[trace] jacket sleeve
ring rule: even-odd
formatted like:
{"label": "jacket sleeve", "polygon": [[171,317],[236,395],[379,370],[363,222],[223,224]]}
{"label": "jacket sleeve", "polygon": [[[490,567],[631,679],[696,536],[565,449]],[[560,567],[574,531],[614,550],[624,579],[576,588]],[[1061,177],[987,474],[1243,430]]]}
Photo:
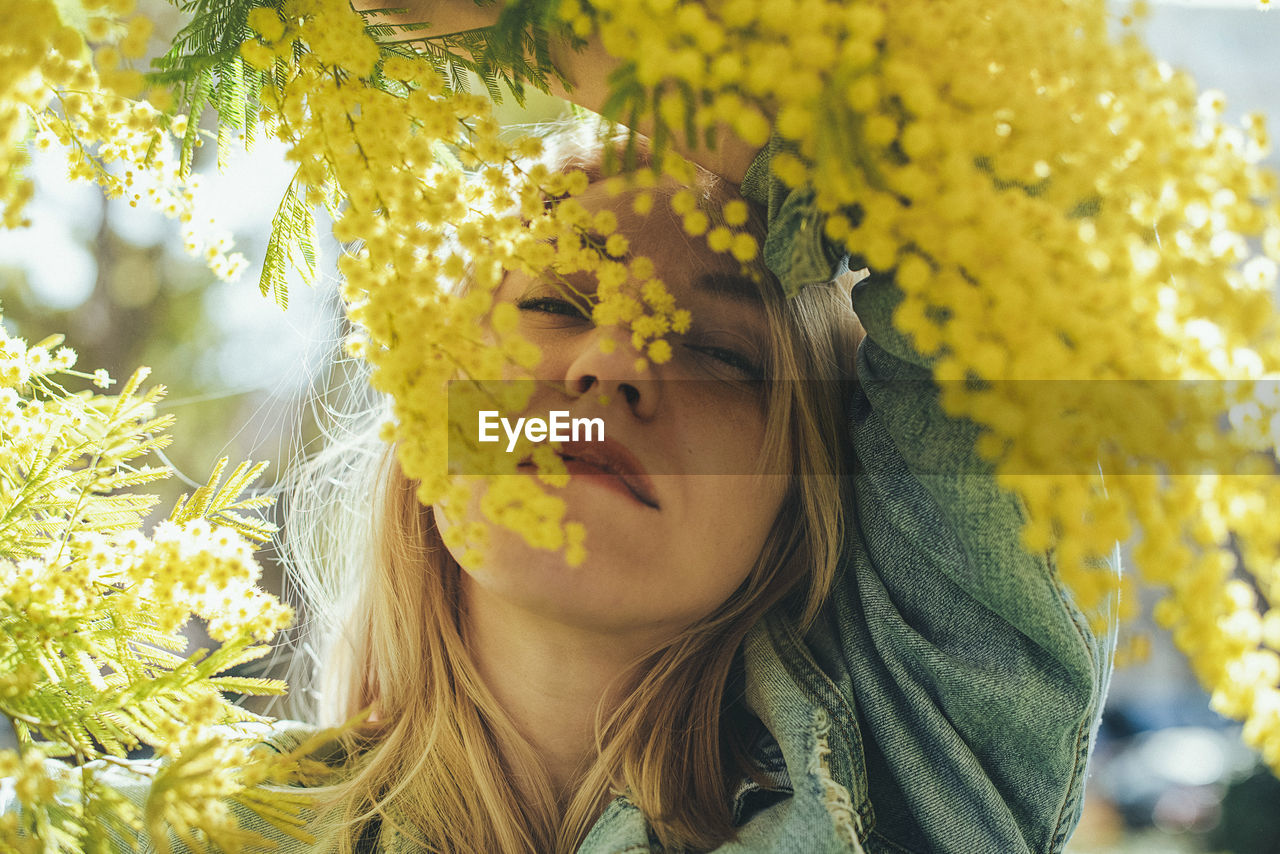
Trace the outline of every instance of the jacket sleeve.
{"label": "jacket sleeve", "polygon": [[[56,789],[53,799],[44,802],[43,816],[23,815],[15,778],[0,778],[0,813],[21,836],[32,835],[52,850],[56,846],[46,837],[64,833],[63,824],[81,812],[81,787],[88,781],[96,788],[104,811],[103,820],[95,824],[98,833],[91,843],[82,842],[86,850],[104,850],[117,854],[144,854],[156,850],[145,835],[119,821],[109,820],[116,809],[111,802],[127,802],[140,811],[144,810],[149,786],[148,776],[97,760],[79,767],[57,759],[44,759],[42,765],[44,774]],[[134,760],[129,766],[141,768],[152,763],[147,760]],[[92,848],[100,844],[106,849]]]}
{"label": "jacket sleeve", "polygon": [[[863,737],[867,790],[873,815],[868,850],[1005,854],[1061,851],[1080,814],[1086,764],[1110,673],[1114,638],[1094,635],[1054,572],[1051,554],[1030,554],[1019,544],[1024,512],[1018,499],[998,487],[991,470],[975,453],[976,424],[944,415],[926,363],[892,326],[891,315],[900,294],[889,275],[872,275],[854,287],[854,307],[868,333],[857,357],[859,381],[848,412],[853,449],[851,510],[841,572],[829,604],[833,628]],[[804,191],[786,192],[761,167],[766,149],[745,182],[743,194],[769,205],[771,217],[765,258],[791,294],[810,281],[836,274],[844,250],[814,238],[821,228]]]}

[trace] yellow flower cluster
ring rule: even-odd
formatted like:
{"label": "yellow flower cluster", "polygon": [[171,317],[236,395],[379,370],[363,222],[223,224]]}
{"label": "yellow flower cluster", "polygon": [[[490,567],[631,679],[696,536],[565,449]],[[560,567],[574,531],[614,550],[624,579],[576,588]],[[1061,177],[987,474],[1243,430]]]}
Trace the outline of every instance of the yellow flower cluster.
{"label": "yellow flower cluster", "polygon": [[[313,775],[317,770],[300,747],[286,754],[263,750],[253,730],[220,725],[224,716],[215,694],[184,703],[177,717],[182,725],[165,722],[157,728],[163,749],[156,752],[161,761],[75,770],[49,759],[40,747],[28,746],[22,753],[0,750],[0,776],[10,784],[22,810],[0,815],[0,841],[7,853],[30,854],[51,850],[47,842],[58,836],[67,850],[108,853],[116,850],[108,833],[130,838],[129,833],[147,832],[135,842],[158,852],[171,852],[175,836],[189,850],[245,851],[262,849],[262,837],[240,826],[247,810],[272,810],[282,832],[308,845],[316,840],[304,830],[302,816],[315,807],[306,794],[257,788],[262,782],[285,780],[291,767],[303,766]],[[110,784],[135,788],[145,784],[147,794],[142,808],[124,796],[102,797]],[[95,815],[104,825],[84,829]],[[314,749],[319,739],[308,739],[304,747]]]}
{"label": "yellow flower cluster", "polygon": [[[210,730],[212,726],[251,718],[220,693],[282,693],[282,682],[222,676],[228,669],[266,654],[271,636],[289,622],[290,610],[255,586],[261,571],[250,544],[270,528],[240,513],[265,505],[261,498],[239,496],[260,469],[241,467],[220,487],[221,466],[208,486],[184,500],[148,538],[138,528],[157,498],[133,490],[169,474],[138,461],[164,444],[171,417],[156,414],[161,390],[139,391],[146,372],[137,371],[114,396],[69,391],[62,385],[68,378],[110,387],[109,375],[74,370],[77,355],[56,336],[32,346],[0,328],[0,710],[16,727],[21,750],[0,753],[0,777],[12,777],[23,811],[0,820],[0,849],[25,850],[57,836],[83,843],[83,851],[106,839],[102,825],[148,827],[154,840],[166,840],[170,828],[196,848],[198,838],[238,846],[251,839],[227,811],[226,798],[263,806],[290,830],[301,803],[249,790],[282,767],[266,756],[250,760],[250,734]],[[112,795],[96,776],[113,770],[153,780],[145,810]],[[169,760],[165,765],[109,765],[72,772],[45,756],[83,762],[102,757],[120,758],[144,743]],[[188,640],[177,631],[192,615],[203,618],[220,649],[182,656]]]}
{"label": "yellow flower cluster", "polygon": [[[265,643],[290,622],[291,611],[257,586],[262,570],[253,557],[253,547],[236,531],[199,520],[186,524],[160,523],[149,539],[132,530],[121,537],[87,536],[83,563],[75,569],[88,591],[105,582],[122,586],[122,607],[150,613],[159,631],[168,634],[178,631],[192,615],[206,620],[209,637],[225,643],[241,633]],[[32,607],[42,609],[50,607],[50,601],[34,601]],[[70,606],[71,614],[88,606],[86,601]]]}
{"label": "yellow flower cluster", "polygon": [[[701,132],[721,125],[756,146],[770,131],[762,108],[773,110],[775,131],[791,146],[772,161],[774,173],[791,187],[811,190],[826,233],[876,272],[893,273],[903,295],[893,321],[932,362],[949,411],[986,427],[981,449],[1028,507],[1027,545],[1053,549],[1059,570],[1089,609],[1101,604],[1115,584],[1097,562],[1136,529],[1142,539],[1134,552],[1142,582],[1166,592],[1158,612],[1222,713],[1246,720],[1246,738],[1280,771],[1280,520],[1264,508],[1277,506],[1275,394],[1260,383],[1280,377],[1280,336],[1272,294],[1280,252],[1280,217],[1275,178],[1255,165],[1270,147],[1262,117],[1249,116],[1240,128],[1223,125],[1221,95],[1197,92],[1192,81],[1152,58],[1132,32],[1113,39],[1106,3],[866,0],[862,2],[738,0],[682,5],[670,0],[603,0],[593,5],[600,38],[657,102],[656,118],[678,128],[688,117]],[[565,16],[578,31],[589,32],[575,6]],[[1121,607],[1131,612],[1137,597],[1124,594]],[[1138,3],[1126,23],[1144,14]],[[1219,427],[1230,412],[1233,430]]]}
{"label": "yellow flower cluster", "polygon": [[222,278],[235,278],[247,263],[241,255],[231,253],[227,238],[195,226],[193,190],[182,174],[171,133],[184,134],[185,119],[171,121],[162,112],[164,98],[153,94],[156,104],[137,98],[145,85],[142,74],[123,63],[144,56],[153,23],[146,17],[134,14],[133,0],[85,0],[82,4],[41,0],[0,2],[0,224],[9,229],[27,224],[22,214],[34,188],[24,171],[30,145],[42,151],[56,145],[65,148],[70,179],[96,181],[110,198],[124,198],[132,205],[144,203],[184,223],[184,241],[192,254],[205,257],[213,271]]}
{"label": "yellow flower cluster", "polygon": [[[1141,581],[1166,593],[1156,611],[1223,712],[1244,720],[1246,737],[1280,770],[1280,521],[1266,510],[1279,502],[1274,381],[1280,374],[1280,336],[1271,294],[1280,257],[1280,217],[1275,178],[1255,165],[1270,145],[1260,116],[1226,127],[1221,99],[1151,58],[1134,35],[1115,36],[1103,1],[990,3],[973,0],[710,0],[602,0],[554,7],[575,34],[597,35],[624,67],[614,80],[667,133],[730,134],[759,147],[775,132],[786,144],[771,165],[779,180],[811,195],[816,223],[874,271],[893,274],[902,295],[892,320],[931,362],[948,410],[986,428],[979,448],[1027,508],[1026,544],[1053,551],[1057,567],[1087,609],[1104,604],[1115,584],[1097,562],[1132,534]],[[342,199],[333,233],[361,246],[340,260],[349,317],[360,330],[349,349],[372,365],[374,385],[394,399],[394,420],[385,431],[424,502],[467,507],[467,491],[448,471],[492,471],[493,461],[451,429],[445,391],[451,380],[517,376],[537,362],[537,350],[517,335],[514,314],[491,299],[504,271],[521,270],[558,283],[572,296],[569,276],[586,270],[600,282],[590,310],[599,324],[627,324],[640,362],[670,357],[665,336],[689,325],[643,258],[621,263],[628,242],[607,215],[589,213],[577,200],[587,179],[539,166],[537,141],[504,137],[484,98],[453,91],[427,60],[381,51],[344,0],[290,0],[250,12],[242,60],[273,75],[261,98],[265,119],[299,165],[294,188],[309,205]],[[128,0],[92,0],[84,30],[99,47],[91,62],[81,32],[62,25],[52,1],[1,0],[0,176],[21,164],[18,143],[32,134],[73,146],[73,170],[124,194],[131,185],[101,164],[132,161],[161,125],[155,113],[116,96],[138,82],[115,68],[145,35],[113,29]],[[532,543],[582,556],[583,531],[563,526],[563,507],[526,478],[498,478],[481,501],[488,517],[519,528]],[[669,199],[688,232],[745,262],[761,251],[740,226],[746,208],[726,208],[719,226],[685,193]],[[0,387],[26,384],[65,354],[6,343],[0,353]],[[142,551],[215,564],[233,587],[253,576],[246,565],[152,539]],[[5,222],[16,223],[29,188],[18,178],[0,178]],[[54,421],[74,416],[9,395],[0,405]],[[457,525],[455,545],[482,547],[482,527]],[[15,434],[6,460],[22,460],[42,447]],[[193,603],[213,590],[176,584],[171,601]],[[687,179],[687,164],[658,154],[659,172]]]}
{"label": "yellow flower cluster", "polygon": [[[1280,768],[1276,594],[1280,530],[1265,512],[1280,486],[1258,473],[1274,463],[1277,437],[1258,382],[1277,375],[1277,332],[1270,294],[1280,253],[1280,220],[1273,179],[1254,165],[1270,146],[1259,116],[1234,129],[1221,125],[1222,100],[1150,58],[1134,36],[1112,39],[1104,3],[955,3],[732,0],[684,5],[668,0],[607,0],[559,7],[574,33],[598,32],[605,48],[624,63],[619,85],[637,85],[660,127],[732,134],[760,146],[773,130],[789,144],[771,165],[782,181],[809,192],[825,233],[877,272],[893,272],[902,294],[893,321],[932,362],[948,410],[988,429],[979,447],[1028,507],[1027,546],[1053,550],[1059,570],[1089,610],[1107,601],[1115,582],[1097,563],[1136,529],[1140,578],[1168,593],[1158,612],[1222,711],[1246,719],[1249,738]],[[450,92],[428,63],[390,57],[380,74],[404,85],[399,98],[364,85],[378,59],[345,7],[298,2],[253,17],[260,36],[243,48],[247,61],[289,67],[288,84],[267,96],[309,188],[337,185],[349,203],[334,233],[366,244],[342,263],[351,317],[364,331],[351,347],[375,366],[375,385],[395,397],[397,422],[387,429],[424,500],[466,505],[441,463],[451,439],[439,389],[452,378],[495,376],[536,356],[510,333],[493,342],[476,334],[502,270],[525,269],[552,277],[589,269],[600,281],[597,321],[629,324],[634,348],[658,362],[670,354],[662,335],[688,325],[642,263],[618,264],[626,239],[606,217],[591,217],[574,201],[575,181],[521,166],[479,99]],[[559,508],[519,478],[486,494],[485,511],[543,546],[563,543]],[[746,210],[727,210],[715,229],[688,193],[670,200],[689,233],[746,262],[759,251],[749,236],[734,232]],[[509,333],[514,323],[496,311],[490,328]],[[479,541],[479,531],[457,527],[459,544]],[[604,253],[582,250],[584,233],[603,243]],[[310,50],[294,69],[293,38]],[[567,197],[548,212],[541,202],[548,194]],[[667,173],[682,174],[676,161],[659,158]],[[1225,434],[1217,425],[1228,412],[1235,429]],[[1137,598],[1126,591],[1120,607],[1131,612]],[[476,177],[468,181],[440,145]]]}
{"label": "yellow flower cluster", "polygon": [[170,852],[169,837],[172,832],[191,850],[241,851],[262,848],[254,834],[243,827],[244,807],[274,817],[277,829],[305,844],[314,843],[302,816],[313,812],[315,803],[307,793],[260,789],[262,782],[287,782],[292,768],[317,765],[306,754],[322,740],[313,737],[286,755],[264,747],[254,736],[254,729],[223,725],[227,717],[217,694],[209,694],[184,702],[180,715],[163,730],[165,748],[156,752],[165,762],[153,770],[147,790],[147,808],[143,816],[149,840],[157,840],[157,851]]}
{"label": "yellow flower cluster", "polygon": [[[10,781],[14,788],[14,793],[23,810],[28,810],[52,801],[57,792],[57,784],[45,770],[43,753],[37,749],[31,749],[21,754],[10,750],[0,751],[0,778]],[[8,812],[0,816],[0,839],[16,854],[36,854],[41,851],[39,839],[31,837],[24,838],[19,835],[20,821],[18,812]]]}
{"label": "yellow flower cluster", "polygon": [[[442,76],[425,60],[395,54],[385,58],[345,0],[289,0],[278,11],[264,7],[248,13],[255,36],[242,44],[241,56],[256,67],[275,69],[279,84],[261,92],[265,119],[299,165],[294,186],[314,202],[338,192],[345,203],[333,226],[337,239],[362,243],[339,261],[348,316],[359,331],[348,343],[348,351],[370,362],[374,387],[393,396],[394,417],[383,436],[396,444],[402,469],[418,482],[418,498],[453,515],[469,504],[467,482],[450,474],[513,473],[522,453],[495,455],[475,442],[474,427],[443,405],[450,381],[526,377],[540,353],[517,333],[514,307],[493,304],[493,292],[507,270],[521,270],[553,280],[585,307],[588,302],[567,282],[571,274],[588,271],[600,282],[589,307],[599,324],[629,324],[638,361],[667,359],[671,350],[661,336],[688,328],[688,313],[678,311],[646,259],[616,260],[628,250],[611,211],[591,213],[575,198],[588,188],[586,174],[554,172],[538,160],[543,148],[537,138],[503,138],[487,98],[449,91]],[[480,505],[487,518],[517,530],[535,547],[566,550],[572,562],[583,560],[583,530],[563,523],[564,504],[526,478],[493,478]],[[482,390],[508,411],[518,411],[528,401],[528,384],[489,385]],[[449,536],[474,559],[483,545],[482,528],[457,518]],[[645,282],[642,299],[623,286],[633,279]],[[539,455],[550,483],[555,463]]]}

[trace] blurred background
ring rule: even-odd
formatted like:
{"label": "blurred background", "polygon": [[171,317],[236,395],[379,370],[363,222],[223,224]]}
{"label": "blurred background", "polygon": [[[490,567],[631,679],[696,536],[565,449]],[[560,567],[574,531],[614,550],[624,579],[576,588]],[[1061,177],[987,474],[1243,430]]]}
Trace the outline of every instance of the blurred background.
{"label": "blurred background", "polygon": [[[28,212],[34,225],[23,232],[0,232],[0,299],[5,327],[32,342],[61,331],[80,355],[80,369],[104,368],[121,380],[138,364],[153,367],[152,380],[170,389],[162,408],[178,415],[174,444],[166,456],[179,475],[162,486],[165,511],[179,494],[203,483],[217,458],[269,460],[271,480],[315,443],[319,431],[308,400],[329,382],[329,362],[344,334],[333,272],[338,249],[330,239],[322,242],[321,278],[313,289],[294,282],[287,312],[260,296],[256,286],[272,215],[292,174],[279,148],[261,142],[250,156],[241,151],[215,180],[212,144],[198,152],[198,168],[206,174],[203,209],[220,230],[229,230],[251,266],[235,283],[217,281],[200,260],[184,255],[178,225],[158,214],[104,199],[94,186],[68,183],[59,155],[38,152],[33,168],[39,191]],[[1138,852],[1280,852],[1280,784],[1239,741],[1238,727],[1218,717],[1165,637],[1147,621],[1152,650],[1146,662],[1116,671],[1096,751],[1083,820],[1068,850],[1074,854]],[[1155,54],[1196,77],[1201,87],[1225,92],[1229,121],[1256,110],[1268,114],[1271,134],[1280,131],[1280,70],[1273,51],[1280,42],[1280,11],[1261,11],[1254,0],[1151,2],[1149,17],[1141,26]],[[182,22],[176,11],[161,0],[142,0],[140,6],[157,24],[151,47],[159,52]],[[534,95],[525,111],[503,108],[511,121],[549,119],[563,112],[562,103]],[[193,645],[205,642],[193,628]],[[279,590],[278,573],[267,582]]]}

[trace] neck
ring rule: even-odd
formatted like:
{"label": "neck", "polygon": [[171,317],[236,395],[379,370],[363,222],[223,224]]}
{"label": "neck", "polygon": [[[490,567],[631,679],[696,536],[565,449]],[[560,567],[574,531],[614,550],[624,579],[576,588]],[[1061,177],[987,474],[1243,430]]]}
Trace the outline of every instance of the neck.
{"label": "neck", "polygon": [[[486,591],[463,572],[461,585],[466,644],[483,681],[522,737],[541,759],[563,809],[581,772],[595,752],[595,721],[598,708],[606,716],[617,707],[619,683],[619,676],[660,639],[649,636],[621,637],[617,634],[589,631],[531,612]],[[526,796],[535,782],[516,772],[516,785]],[[507,761],[514,759],[513,745],[499,743]]]}

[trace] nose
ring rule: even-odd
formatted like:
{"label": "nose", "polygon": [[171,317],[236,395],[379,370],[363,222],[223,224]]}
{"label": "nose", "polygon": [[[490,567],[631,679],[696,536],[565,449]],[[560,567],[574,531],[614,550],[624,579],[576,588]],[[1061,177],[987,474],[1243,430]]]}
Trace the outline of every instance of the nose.
{"label": "nose", "polygon": [[652,365],[639,364],[642,355],[632,346],[625,328],[613,327],[597,327],[588,335],[583,336],[578,350],[569,361],[565,377],[565,390],[569,396],[576,398],[593,391],[598,394],[618,394],[637,418],[643,421],[652,420],[658,413],[662,395],[661,384]]}

